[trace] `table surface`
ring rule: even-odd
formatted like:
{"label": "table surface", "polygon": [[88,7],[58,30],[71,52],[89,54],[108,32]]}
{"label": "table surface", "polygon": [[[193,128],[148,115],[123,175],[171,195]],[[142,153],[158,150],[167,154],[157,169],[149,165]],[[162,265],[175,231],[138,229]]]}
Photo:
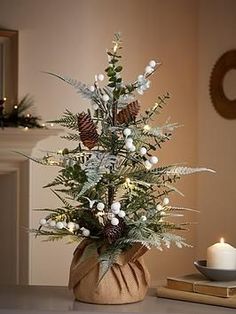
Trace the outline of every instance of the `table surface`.
{"label": "table surface", "polygon": [[143,313],[148,314],[209,314],[222,314],[235,313],[235,309],[185,302],[166,299],[156,297],[155,289],[150,289],[150,290],[144,301],[138,303],[122,305],[99,305],[82,303],[74,300],[73,295],[66,287],[31,286],[2,286],[0,289],[0,314],[43,314],[68,314],[78,313],[82,314],[109,313],[135,313],[139,314]]}

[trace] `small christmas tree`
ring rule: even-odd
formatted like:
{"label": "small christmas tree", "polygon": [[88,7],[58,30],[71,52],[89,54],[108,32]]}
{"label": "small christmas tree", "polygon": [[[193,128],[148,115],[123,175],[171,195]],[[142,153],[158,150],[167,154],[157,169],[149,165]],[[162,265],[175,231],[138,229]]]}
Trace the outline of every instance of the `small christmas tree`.
{"label": "small christmas tree", "polygon": [[59,153],[50,154],[37,161],[41,164],[60,167],[59,174],[47,187],[56,187],[54,194],[61,199],[62,207],[44,210],[50,212],[45,218],[41,219],[39,229],[35,231],[37,235],[47,236],[51,240],[69,237],[75,241],[89,239],[99,254],[102,267],[100,274],[100,280],[115,261],[118,255],[138,243],[148,248],[153,247],[161,249],[163,245],[169,247],[172,242],[179,247],[188,246],[183,238],[173,232],[186,229],[187,223],[180,223],[176,224],[168,221],[169,217],[179,216],[181,212],[189,209],[176,207],[170,204],[168,195],[172,192],[179,192],[173,185],[181,176],[203,171],[212,171],[205,168],[192,168],[176,165],[158,166],[158,151],[163,143],[170,139],[173,131],[180,125],[168,121],[163,125],[154,126],[150,124],[159,113],[169,98],[168,94],[158,98],[157,102],[148,110],[140,114],[140,104],[136,97],[136,92],[141,96],[150,86],[150,78],[161,63],[151,60],[144,72],[132,83],[125,83],[121,75],[122,70],[120,53],[121,47],[121,39],[117,33],[113,42],[113,48],[107,52],[108,60],[108,67],[104,70],[109,81],[106,86],[101,87],[104,78],[103,74],[96,75],[94,85],[88,86],[72,79],[50,73],[74,87],[82,96],[90,101],[92,107],[86,112],[73,113],[67,110],[59,120],[51,121],[71,130],[64,138],[71,141],[75,141],[76,147],[72,150],[65,148]]}

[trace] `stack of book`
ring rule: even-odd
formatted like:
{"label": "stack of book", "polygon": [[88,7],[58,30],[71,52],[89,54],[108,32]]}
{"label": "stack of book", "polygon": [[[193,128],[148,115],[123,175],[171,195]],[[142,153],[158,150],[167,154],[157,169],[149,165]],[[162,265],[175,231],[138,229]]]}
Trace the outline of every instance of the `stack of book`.
{"label": "stack of book", "polygon": [[186,301],[216,305],[229,307],[236,308],[236,281],[224,282],[209,281],[203,276],[199,274],[192,274],[179,277],[167,277],[167,285],[164,287],[157,287],[157,293],[158,297],[168,298],[173,299]]}

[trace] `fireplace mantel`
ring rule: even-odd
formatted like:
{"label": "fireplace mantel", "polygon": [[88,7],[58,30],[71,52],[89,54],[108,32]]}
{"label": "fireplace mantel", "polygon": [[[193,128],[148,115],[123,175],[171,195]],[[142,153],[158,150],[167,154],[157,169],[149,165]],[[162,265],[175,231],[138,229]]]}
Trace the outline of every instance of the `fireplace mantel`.
{"label": "fireplace mantel", "polygon": [[0,281],[6,284],[28,284],[30,271],[30,244],[29,233],[25,231],[30,229],[30,219],[31,205],[30,197],[31,189],[30,160],[25,156],[31,156],[32,151],[38,142],[51,136],[55,136],[64,131],[57,129],[35,129],[13,128],[0,129],[0,196],[1,200],[0,205],[1,217],[4,226],[1,229],[0,236],[2,237],[9,232],[9,226],[11,226],[11,237],[6,237],[7,239],[2,242],[1,250],[4,257],[0,261]]}
{"label": "fireplace mantel", "polygon": [[24,155],[29,156],[31,155],[32,150],[36,145],[40,141],[49,137],[50,136],[54,136],[63,131],[59,129],[36,129],[14,128],[6,128],[1,130],[0,131],[0,173],[5,173],[16,170],[18,167],[19,162],[26,160],[26,156],[25,158]]}
{"label": "fireplace mantel", "polygon": [[22,155],[15,153],[19,151],[25,154],[30,154],[33,148],[34,148],[38,141],[45,139],[50,136],[54,136],[63,131],[62,130],[56,129],[37,129],[15,128],[6,128],[1,130],[0,131],[0,159],[4,159],[4,158],[8,159],[19,160],[23,160],[25,159]]}

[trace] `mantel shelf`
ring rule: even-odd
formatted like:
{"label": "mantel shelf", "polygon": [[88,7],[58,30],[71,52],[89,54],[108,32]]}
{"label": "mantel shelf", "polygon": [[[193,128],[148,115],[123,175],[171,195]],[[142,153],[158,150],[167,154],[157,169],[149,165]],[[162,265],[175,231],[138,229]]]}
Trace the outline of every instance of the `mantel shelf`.
{"label": "mantel shelf", "polygon": [[61,129],[34,129],[14,128],[6,128],[4,129],[0,129],[0,169],[2,172],[4,168],[10,168],[5,165],[17,163],[25,160],[27,158],[22,155],[16,153],[17,151],[30,157],[32,150],[36,145],[40,141],[45,139],[51,136],[55,136],[64,131]]}

